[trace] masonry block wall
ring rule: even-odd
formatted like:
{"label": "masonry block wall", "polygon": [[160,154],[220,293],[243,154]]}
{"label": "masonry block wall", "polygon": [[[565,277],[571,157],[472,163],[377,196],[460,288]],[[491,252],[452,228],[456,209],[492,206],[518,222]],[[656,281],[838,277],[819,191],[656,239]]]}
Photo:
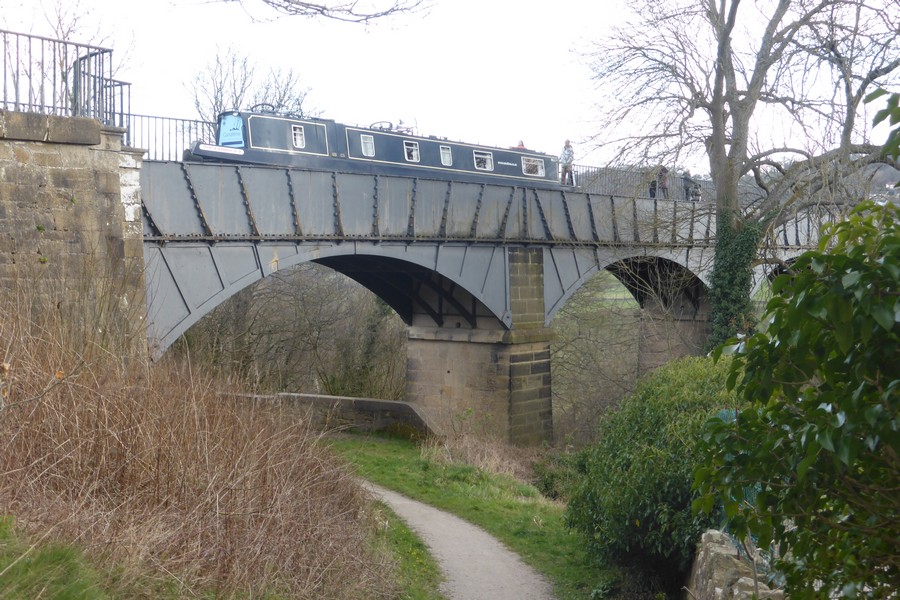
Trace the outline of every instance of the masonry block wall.
{"label": "masonry block wall", "polygon": [[507,441],[509,432],[510,376],[510,356],[507,345],[503,343],[503,331],[468,330],[412,327],[408,330],[406,398],[417,405],[426,416],[432,430],[439,435],[473,433],[481,437],[496,437]]}
{"label": "masonry block wall", "polygon": [[535,444],[552,439],[552,417],[550,385],[550,330],[544,326],[543,285],[543,253],[542,249],[512,248],[508,250],[510,301],[514,328],[508,331],[501,328],[470,330],[447,328],[411,327],[408,332],[406,397],[422,411],[435,432],[446,434],[463,432],[498,438],[522,445]]}
{"label": "masonry block wall", "polygon": [[[0,111],[0,290],[27,300],[31,310],[53,310],[91,333],[98,329],[97,319],[104,318],[107,335],[120,335],[133,351],[146,351],[143,323],[146,312],[144,301],[142,232],[139,179],[142,152],[121,147],[122,130],[103,128],[97,120],[28,113]],[[14,306],[5,306],[5,310],[17,310]]]}
{"label": "masonry block wall", "polygon": [[523,444],[536,444],[546,441],[552,441],[552,407],[549,336],[546,340],[535,342],[510,345],[509,437],[512,442]]}
{"label": "masonry block wall", "polygon": [[510,345],[510,403],[509,422],[510,440],[516,443],[533,444],[552,440],[552,405],[550,364],[550,343],[553,331],[545,325],[543,262],[543,248],[512,248],[509,252],[510,290],[513,328],[509,333],[507,341]]}
{"label": "masonry block wall", "polygon": [[641,312],[638,358],[638,376],[642,375],[672,360],[686,356],[702,356],[711,328],[708,317],[708,305],[704,304],[701,311],[695,316],[679,315],[664,311],[653,305],[645,307]]}

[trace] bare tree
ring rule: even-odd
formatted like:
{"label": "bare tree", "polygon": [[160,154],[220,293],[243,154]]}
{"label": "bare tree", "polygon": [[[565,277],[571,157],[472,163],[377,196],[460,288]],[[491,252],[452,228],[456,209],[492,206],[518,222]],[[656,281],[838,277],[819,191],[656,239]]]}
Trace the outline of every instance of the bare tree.
{"label": "bare tree", "polygon": [[[340,0],[315,3],[296,0],[260,0],[265,4],[285,15],[309,17],[322,17],[346,22],[359,23],[366,23],[392,15],[415,12],[427,6],[429,0],[370,0],[366,1],[354,0]],[[219,0],[223,2],[238,2],[243,5],[250,4],[249,0]]]}
{"label": "bare tree", "polygon": [[265,392],[287,391],[359,396],[396,400],[401,398],[405,379],[405,326],[397,315],[370,292],[341,274],[311,263],[305,263],[297,267],[277,273],[236,294],[204,318],[187,332],[179,348],[199,357],[227,377],[236,376]]}
{"label": "bare tree", "polygon": [[[54,0],[45,6],[44,17],[51,31],[51,37],[63,41],[76,42],[101,46],[110,45],[111,37],[102,33],[100,26],[96,24],[96,18],[92,13],[92,9],[83,5],[81,0]],[[93,23],[92,27],[88,27],[88,23]]]}
{"label": "bare tree", "polygon": [[622,398],[633,390],[638,373],[640,322],[641,316],[639,306],[624,287],[608,272],[602,271],[578,290],[558,313],[553,322],[554,334],[551,350],[554,433],[559,441],[581,445],[595,441],[597,418],[607,409],[617,405]]}
{"label": "bare tree", "polygon": [[[640,0],[634,7],[637,18],[594,47],[590,57],[600,90],[610,90],[599,145],[613,146],[623,161],[678,165],[688,156],[707,155],[715,191],[718,237],[713,282],[713,342],[749,326],[750,271],[767,228],[785,221],[812,203],[855,200],[846,183],[870,164],[891,161],[869,139],[863,99],[874,87],[897,84],[900,58],[891,48],[900,36],[900,13],[895,0],[761,0],[753,3],[739,0]],[[760,191],[757,203],[743,203],[738,184],[752,177]]]}
{"label": "bare tree", "polygon": [[270,68],[264,78],[260,78],[257,67],[246,55],[240,54],[232,47],[217,55],[195,78],[191,84],[195,107],[201,120],[214,121],[221,112],[232,109],[248,108],[254,105],[264,104],[274,112],[299,116],[312,116],[316,112],[304,106],[310,89],[301,86],[299,74],[292,69],[286,70]]}

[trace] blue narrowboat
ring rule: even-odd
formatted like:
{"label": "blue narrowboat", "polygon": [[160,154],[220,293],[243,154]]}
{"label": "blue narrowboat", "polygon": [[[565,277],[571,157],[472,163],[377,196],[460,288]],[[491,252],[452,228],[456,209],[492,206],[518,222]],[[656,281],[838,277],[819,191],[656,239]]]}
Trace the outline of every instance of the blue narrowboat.
{"label": "blue narrowboat", "polygon": [[194,142],[185,154],[185,161],[211,161],[267,165],[305,169],[402,176],[512,185],[526,187],[559,188],[557,157],[521,148],[501,148],[451,141],[433,136],[420,136],[386,122],[377,123],[367,127],[345,125],[330,119],[300,117],[252,111],[228,111],[218,116],[216,144]]}

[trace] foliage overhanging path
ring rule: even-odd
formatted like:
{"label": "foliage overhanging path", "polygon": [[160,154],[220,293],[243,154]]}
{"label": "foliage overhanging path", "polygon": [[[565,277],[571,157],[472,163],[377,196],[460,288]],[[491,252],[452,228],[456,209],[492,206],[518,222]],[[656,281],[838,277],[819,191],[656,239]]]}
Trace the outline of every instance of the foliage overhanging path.
{"label": "foliage overhanging path", "polygon": [[420,536],[438,562],[446,579],[440,590],[451,600],[470,600],[489,597],[494,600],[553,600],[551,584],[536,573],[517,556],[481,529],[459,518],[365,481],[364,486],[387,505],[412,529]]}

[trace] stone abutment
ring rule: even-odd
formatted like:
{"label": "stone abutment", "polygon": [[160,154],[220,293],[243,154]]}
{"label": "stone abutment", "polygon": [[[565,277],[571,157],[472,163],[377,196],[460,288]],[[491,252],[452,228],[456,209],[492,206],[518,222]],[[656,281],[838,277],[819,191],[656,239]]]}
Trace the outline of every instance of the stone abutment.
{"label": "stone abutment", "polygon": [[123,354],[146,352],[142,230],[139,176],[143,152],[121,147],[122,130],[102,127],[97,120],[28,113],[0,111],[0,288],[4,293],[4,310],[10,317],[16,313],[41,314],[43,319],[56,316],[86,340],[102,341],[106,347],[114,346]]}

